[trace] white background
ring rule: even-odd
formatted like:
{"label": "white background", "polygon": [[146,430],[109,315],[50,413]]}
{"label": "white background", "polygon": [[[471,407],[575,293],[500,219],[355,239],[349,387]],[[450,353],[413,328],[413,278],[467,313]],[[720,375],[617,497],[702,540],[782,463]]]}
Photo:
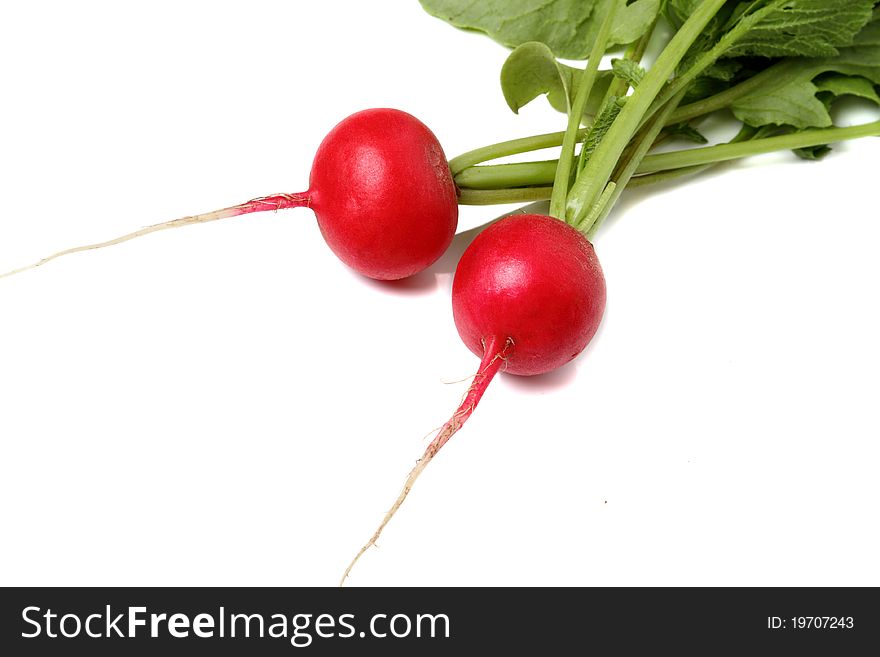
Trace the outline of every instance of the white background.
{"label": "white background", "polygon": [[[786,153],[751,160],[690,181],[627,194],[595,242],[609,285],[604,325],[586,353],[554,375],[529,380],[501,375],[472,419],[432,463],[379,543],[361,561],[349,585],[880,585],[878,506],[880,335],[876,139],[839,147],[824,163],[805,163]],[[468,242],[459,237],[447,258],[413,281],[381,285],[349,272],[325,247],[310,212],[299,209],[165,232],[109,250],[76,255],[0,283],[0,585],[335,585],[345,565],[379,522],[429,437],[456,407],[478,362],[457,338],[448,301],[455,260]],[[0,270],[11,269],[61,248],[115,236],[149,224],[306,186],[312,155],[324,134],[345,115],[374,105],[403,108],[427,122],[451,156],[502,139],[560,129],[564,120],[541,100],[515,116],[506,108],[496,79],[506,51],[487,39],[455,30],[423,13],[417,2],[324,2],[6,2],[0,15]],[[464,208],[459,231],[481,225],[504,209]]]}

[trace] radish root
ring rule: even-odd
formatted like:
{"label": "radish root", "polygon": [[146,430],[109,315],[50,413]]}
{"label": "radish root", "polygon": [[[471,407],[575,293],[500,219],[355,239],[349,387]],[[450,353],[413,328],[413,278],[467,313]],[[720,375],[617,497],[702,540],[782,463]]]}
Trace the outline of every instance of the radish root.
{"label": "radish root", "polygon": [[360,550],[346,569],[340,581],[341,588],[362,555],[376,543],[384,529],[406,499],[417,479],[437,453],[464,424],[476,408],[491,381],[505,363],[514,345],[512,338],[504,339],[500,350],[497,345],[503,341],[497,338],[489,338],[484,345],[484,355],[478,371],[462,402],[451,418],[444,424],[409,474],[401,492],[390,509],[386,513],[381,523],[371,538]]}
{"label": "radish root", "polygon": [[162,223],[152,225],[114,239],[102,242],[65,249],[26,266],[1,274],[0,279],[12,276],[41,266],[60,257],[80,252],[100,249],[129,241],[146,235],[164,230],[229,218],[260,211],[275,211],[295,207],[309,206],[311,200],[307,192],[294,194],[280,194],[256,198],[238,205],[202,214],[185,217]]}

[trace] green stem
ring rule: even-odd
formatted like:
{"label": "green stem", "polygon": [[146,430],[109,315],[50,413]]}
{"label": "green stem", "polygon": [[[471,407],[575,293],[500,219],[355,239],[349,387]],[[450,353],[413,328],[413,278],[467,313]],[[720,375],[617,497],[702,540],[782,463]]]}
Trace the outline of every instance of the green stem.
{"label": "green stem", "polygon": [[[656,18],[645,33],[635,42],[628,47],[624,54],[623,59],[637,63],[640,63],[654,32],[656,25]],[[597,113],[598,117],[603,111],[613,99],[627,95],[630,85],[625,79],[615,76],[608,88]],[[587,160],[587,149],[582,147],[578,158],[577,175],[583,170]]]}
{"label": "green stem", "polygon": [[[787,70],[803,65],[799,60],[785,59],[756,74],[737,85],[710,97],[680,107],[670,116],[668,124],[675,124],[690,120],[730,106],[738,99],[761,87]],[[469,167],[498,158],[560,146],[565,134],[564,130],[497,143],[469,151],[450,160],[449,165],[454,175]],[[696,76],[707,66],[714,62],[718,53],[712,52],[698,67],[692,68],[687,75],[691,78]],[[589,132],[586,128],[578,131],[578,139],[581,139]],[[673,84],[678,86],[683,78],[678,78]],[[621,79],[615,81],[625,84]]]}
{"label": "green stem", "polygon": [[477,189],[481,190],[510,188],[543,185],[553,185],[557,168],[557,160],[552,160],[494,165],[484,165],[471,167],[459,173],[454,179],[457,186],[462,189]]}
{"label": "green stem", "polygon": [[806,130],[785,135],[747,141],[740,143],[730,143],[652,155],[645,158],[638,169],[638,173],[647,173],[692,166],[709,164],[777,151],[810,147],[840,141],[872,136],[880,136],[880,121],[848,127],[837,127]]}
{"label": "green stem", "polygon": [[592,219],[588,214],[588,220],[578,227],[591,239],[609,213],[657,138],[660,132],[684,95],[685,90],[681,90],[648,126],[639,140],[634,150],[624,164],[617,178],[616,183],[608,199],[604,202],[596,213],[591,213]]}
{"label": "green stem", "polygon": [[670,116],[669,124],[676,124],[690,120],[730,106],[738,99],[765,85],[767,80],[771,80],[788,69],[802,66],[802,62],[798,60],[785,59],[775,64],[734,86],[707,98],[680,107]]}
{"label": "green stem", "polygon": [[[550,200],[552,190],[551,186],[481,190],[477,189],[461,189],[458,201],[460,205],[470,205],[477,206],[522,203],[527,203]],[[627,189],[637,188],[695,174],[715,166],[713,164],[688,167],[638,176],[634,176],[627,185]]]}
{"label": "green stem", "polygon": [[[454,176],[468,168],[481,163],[499,158],[547,148],[557,147],[561,145],[565,132],[559,131],[516,139],[489,145],[467,152],[452,159],[448,164]],[[586,135],[588,129],[583,129],[577,132],[579,137]]]}
{"label": "green stem", "polygon": [[[450,160],[449,165],[454,175],[481,163],[504,157],[561,146],[565,131],[556,131],[492,144],[469,151]],[[765,79],[769,79],[785,68],[797,65],[788,59],[783,61],[748,79],[736,86],[705,99],[680,107],[671,116],[667,124],[677,124],[728,107],[736,100],[762,85]],[[581,128],[577,134],[578,141],[588,134],[589,128]],[[615,80],[625,85],[625,80]]]}
{"label": "green stem", "polygon": [[688,70],[671,81],[665,90],[660,94],[641,120],[643,124],[668,101],[688,86],[702,73],[735,45],[737,41],[753,29],[768,14],[778,10],[779,5],[786,0],[775,0],[766,6],[752,13],[742,16],[734,27],[724,34],[719,40],[714,47],[698,56]]}
{"label": "green stem", "polygon": [[[634,175],[712,164],[724,161],[783,150],[795,149],[870,136],[880,136],[880,121],[849,127],[838,127],[806,130],[785,135],[751,140],[743,142],[688,149],[646,156],[637,168]],[[456,176],[455,181],[460,188],[488,190],[547,185],[553,181],[556,165],[555,160],[512,164],[476,166],[467,169]]]}
{"label": "green stem", "polygon": [[[691,176],[717,166],[729,160],[722,160],[713,162],[659,171],[653,173],[634,175],[625,186],[629,189],[660,183],[687,176]],[[745,124],[740,131],[728,144],[737,143],[751,140],[758,130]]]}
{"label": "green stem", "polygon": [[627,185],[627,189],[632,189],[640,187],[664,182],[682,177],[691,176],[716,166],[715,164],[687,167],[632,177]]}
{"label": "green stem", "polygon": [[[634,188],[659,183],[686,176],[691,176],[721,164],[720,162],[690,166],[647,174],[632,177],[627,185],[627,188]],[[752,139],[758,130],[745,124],[739,132],[729,143],[737,143],[746,141]]]}
{"label": "green stem", "polygon": [[[583,222],[583,226],[592,226],[609,212],[623,190],[623,186],[619,187],[613,180],[608,183],[596,202]],[[588,239],[592,240],[590,233],[585,228],[577,228],[587,235]]]}
{"label": "green stem", "polygon": [[623,151],[637,130],[644,116],[690,47],[711,19],[724,6],[725,0],[703,0],[670,41],[633,93],[601,143],[587,163],[582,173],[570,191],[566,211],[566,220],[575,225],[583,221],[599,195],[604,189]]}
{"label": "green stem", "polygon": [[568,125],[563,138],[562,146],[554,181],[550,207],[550,216],[563,218],[564,214],[577,138],[587,100],[596,79],[599,65],[607,48],[614,17],[621,0],[612,0],[607,12],[603,19],[589,55],[588,62],[582,74],[581,83],[575,98],[569,109]]}
{"label": "green stem", "polygon": [[[644,55],[648,45],[654,33],[656,25],[656,19],[644,34],[633,44],[625,51],[623,58],[638,64],[640,63]],[[628,82],[624,79],[615,77],[604,99],[603,106],[614,96],[620,97],[626,95],[630,86]]]}
{"label": "green stem", "polygon": [[[562,143],[565,131],[556,131],[492,144],[469,151],[449,160],[449,165],[454,175],[481,163],[504,157],[550,148],[559,147]],[[709,98],[681,107],[670,117],[669,124],[677,124],[728,106],[735,100],[752,90],[749,84],[753,77],[739,85]],[[581,128],[577,134],[578,139],[584,139],[590,128]],[[762,76],[763,72],[754,77]],[[784,61],[780,65],[788,62]]]}
{"label": "green stem", "polygon": [[472,189],[459,189],[458,205],[492,205],[514,203],[524,203],[549,200],[551,196],[552,186],[543,186],[541,187],[531,187],[507,189],[490,189],[486,190]]}

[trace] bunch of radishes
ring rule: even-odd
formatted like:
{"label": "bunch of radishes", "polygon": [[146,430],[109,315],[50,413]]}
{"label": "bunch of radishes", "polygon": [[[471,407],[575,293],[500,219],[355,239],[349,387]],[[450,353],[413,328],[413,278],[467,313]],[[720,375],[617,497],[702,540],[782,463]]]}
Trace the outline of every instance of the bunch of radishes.
{"label": "bunch of radishes", "polygon": [[[460,405],[432,440],[378,529],[354,560],[372,546],[428,463],[472,414],[494,376],[500,372],[526,377],[551,372],[579,356],[596,332],[605,309],[605,279],[589,238],[627,185],[641,173],[682,172],[722,160],[771,150],[816,146],[830,140],[878,133],[877,124],[862,130],[803,131],[792,135],[749,135],[749,148],[728,152],[695,149],[689,161],[645,171],[646,153],[660,138],[689,88],[686,83],[677,86],[676,69],[723,8],[724,0],[706,0],[685,17],[655,65],[646,72],[631,69],[605,86],[604,113],[586,114],[588,99],[598,86],[600,59],[614,40],[615,16],[628,8],[626,2],[611,2],[596,26],[588,64],[577,76],[578,86],[566,90],[569,115],[568,129],[559,135],[523,139],[484,149],[481,156],[449,162],[433,133],[415,117],[396,109],[370,109],[355,113],[338,124],[323,140],[313,160],[308,191],[264,196],[233,207],[158,224],[109,241],[65,250],[5,276],[41,265],[60,256],[116,244],[157,231],[257,212],[307,207],[313,210],[327,245],[348,266],[367,277],[382,280],[398,280],[425,270],[447,250],[456,231],[459,202],[504,202],[513,199],[551,198],[551,216],[527,214],[508,217],[487,227],[465,251],[457,267],[452,292],[453,319],[463,342],[481,360],[478,370]],[[562,145],[559,163],[550,164],[551,181],[537,179],[542,163],[531,163],[526,179],[516,178],[507,168],[503,183],[486,183],[489,172],[471,167],[496,157],[555,145]],[[636,35],[641,39],[630,60],[636,68],[651,32]],[[479,190],[496,192],[479,199]],[[716,62],[705,60],[704,69]]]}

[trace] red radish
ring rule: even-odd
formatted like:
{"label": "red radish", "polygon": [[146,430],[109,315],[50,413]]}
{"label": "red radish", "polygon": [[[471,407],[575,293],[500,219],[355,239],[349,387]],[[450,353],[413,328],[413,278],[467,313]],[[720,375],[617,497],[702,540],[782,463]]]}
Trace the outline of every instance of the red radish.
{"label": "red radish", "polygon": [[465,251],[457,267],[452,290],[453,313],[457,329],[464,343],[482,359],[478,372],[458,409],[439,431],[409,475],[399,496],[368,543],[362,548],[343,575],[343,583],[360,556],[376,542],[384,528],[402,504],[417,478],[437,453],[462,426],[474,411],[492,379],[500,370],[519,375],[535,375],[549,372],[565,364],[580,354],[595,334],[604,312],[606,297],[605,279],[592,245],[580,232],[558,219],[541,215],[519,215],[508,217],[485,229]]}
{"label": "red radish", "polygon": [[453,287],[453,316],[460,336],[470,350],[480,357],[486,356],[489,343],[494,342],[499,349],[509,340],[514,346],[506,360],[505,372],[520,375],[535,375],[550,372],[575,358],[586,346],[597,330],[605,306],[605,285],[603,275],[592,245],[581,233],[559,220],[541,215],[523,215],[510,217],[491,226],[478,236],[462,257],[457,267]]}
{"label": "red radish", "polygon": [[67,249],[28,266],[0,276],[7,276],[36,267],[63,255],[111,246],[161,230],[259,212],[306,206],[314,211],[324,238],[335,254],[351,268],[370,278],[388,280],[404,278],[427,268],[445,252],[455,233],[458,216],[457,191],[443,150],[433,133],[415,117],[395,109],[380,108],[361,111],[346,118],[331,130],[318,148],[311,171],[309,190],[302,193],[270,195],[220,210],[154,225],[110,241]]}
{"label": "red radish", "polygon": [[437,139],[426,126],[409,114],[393,109],[373,109],[356,113],[335,127],[324,139],[317,151],[310,175],[309,205],[315,211],[322,234],[330,247],[341,260],[364,275],[381,280],[400,279],[422,271],[438,259],[448,247],[456,231],[458,212],[457,193],[445,155]]}

